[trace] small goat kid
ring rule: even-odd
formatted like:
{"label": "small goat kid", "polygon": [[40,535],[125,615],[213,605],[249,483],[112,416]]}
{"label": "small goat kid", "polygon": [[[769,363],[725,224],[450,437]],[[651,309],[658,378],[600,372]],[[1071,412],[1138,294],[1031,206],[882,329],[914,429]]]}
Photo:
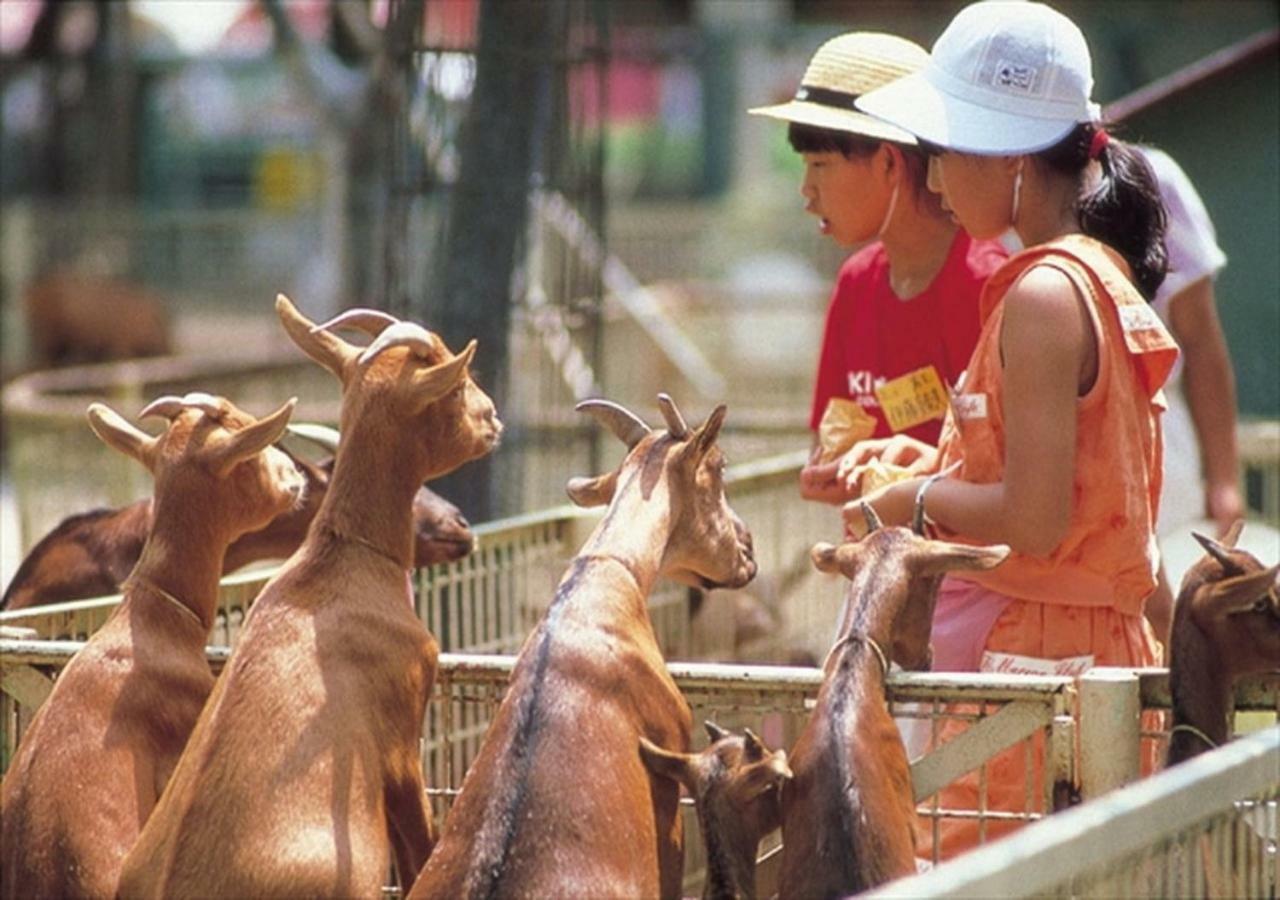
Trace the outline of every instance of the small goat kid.
{"label": "small goat kid", "polygon": [[794,776],[783,788],[783,854],[779,896],[805,898],[842,897],[914,872],[914,804],[908,762],[897,727],[886,709],[885,680],[890,659],[909,669],[928,669],[931,663],[930,630],[939,581],[947,571],[994,568],[1008,556],[1008,546],[976,547],[928,540],[900,527],[882,528],[870,521],[873,530],[861,540],[840,545],[817,544],[812,551],[813,564],[823,572],[843,574],[851,583],[839,635],[826,660],[824,680],[811,716],[789,757]]}
{"label": "small goat kid", "polygon": [[1244,525],[1239,520],[1221,542],[1195,534],[1207,553],[1185,574],[1175,606],[1170,645],[1170,685],[1174,718],[1168,748],[1167,765],[1176,764],[1226,742],[1230,738],[1236,680],[1247,675],[1280,669],[1280,564],[1268,568],[1249,553],[1235,546]]}
{"label": "small goat kid", "polygon": [[192,393],[183,399],[164,397],[150,404],[140,415],[162,415],[171,421],[165,433],[152,439],[99,403],[87,411],[92,429],[108,445],[140,461],[155,478],[154,522],[117,610],[65,669],[25,735],[6,776],[0,805],[2,897],[114,897],[121,863],[157,801],[214,684],[205,653],[226,546],[241,533],[259,527],[299,501],[305,482],[287,457],[271,446],[284,430],[295,401],[257,422],[222,398]]}
{"label": "small goat kid", "polygon": [[667,670],[648,615],[648,596],[657,579],[664,576],[701,587],[742,587],[756,574],[749,532],[728,505],[723,488],[724,457],[715,443],[726,413],[720,405],[698,429],[690,430],[669,397],[659,396],[668,431],[654,432],[624,408],[600,399],[579,403],[623,440],[629,452],[619,468],[599,477],[571,479],[567,492],[578,505],[609,507],[564,575],[545,614],[520,651],[507,693],[451,810],[441,839],[409,898],[484,898],[513,895],[557,897],[679,897],[683,850],[676,783],[648,773],[636,749],[641,735],[658,745],[683,750],[690,744],[691,712]]}
{"label": "small goat kid", "polygon": [[704,723],[711,743],[698,754],[665,751],[642,736],[640,740],[641,757],[652,773],[682,784],[695,802],[708,862],[703,892],[703,900],[750,900],[756,896],[755,879],[759,840],[781,825],[780,792],[784,783],[792,777],[784,750],[769,751],[748,728],[743,735],[733,734],[709,721]]}
{"label": "small goat kid", "polygon": [[[409,579],[413,556],[412,505],[418,486],[494,449],[502,431],[491,401],[468,376],[474,341],[458,356],[423,327],[368,310],[351,310],[323,326],[314,326],[281,295],[275,306],[288,334],[304,351],[342,381],[341,441],[328,493],[303,544],[260,593],[166,792],[123,867],[120,896],[324,897],[379,896],[392,851],[401,885],[410,885],[435,842],[419,757],[425,707],[436,673],[438,644],[414,614]],[[363,350],[329,332],[340,326],[355,326],[377,337]]]}
{"label": "small goat kid", "polygon": [[[68,517],[45,536],[27,554],[5,590],[0,609],[17,610],[47,604],[102,596],[117,592],[137,561],[151,523],[151,500],[147,498],[118,509],[103,509]],[[302,501],[267,524],[236,539],[227,550],[222,567],[225,574],[259,560],[287,558],[299,547],[328,490],[333,464],[332,456],[318,463],[308,462],[280,446],[307,480]],[[460,559],[472,551],[475,538],[459,508],[422,485],[414,500],[415,543],[414,566],[423,566]],[[338,432],[318,426],[289,425],[290,432],[336,453]]]}

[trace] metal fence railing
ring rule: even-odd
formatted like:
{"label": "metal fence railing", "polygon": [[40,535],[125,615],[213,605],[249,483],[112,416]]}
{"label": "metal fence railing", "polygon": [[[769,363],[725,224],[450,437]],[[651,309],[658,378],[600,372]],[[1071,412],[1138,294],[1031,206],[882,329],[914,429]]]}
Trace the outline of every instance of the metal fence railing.
{"label": "metal fence railing", "polygon": [[[921,814],[926,818],[941,815],[928,797],[960,773],[983,766],[988,757],[1010,746],[1030,747],[1036,739],[1057,747],[1071,745],[1074,692],[1070,679],[1015,676],[914,674],[894,673],[888,683],[891,710],[901,713],[901,704],[909,703],[929,720],[940,723],[952,716],[951,710],[980,706],[983,712],[971,721],[987,723],[972,740],[947,743],[912,763],[912,775]],[[422,763],[436,817],[444,819],[504,695],[514,662],[513,656],[441,654],[437,679],[425,721]],[[730,728],[752,727],[770,747],[791,747],[805,724],[823,677],[817,668],[689,663],[670,663],[671,675],[691,706],[695,723],[708,719]],[[0,670],[3,674],[0,714],[3,761],[7,764],[33,712],[47,698],[57,674],[83,644],[75,641],[0,640]],[[686,890],[698,890],[705,867],[705,856],[691,802],[685,800]],[[779,837],[773,834],[764,845],[758,878],[762,889],[777,880]],[[1072,753],[1055,754],[1049,784],[1075,780]],[[942,815],[971,817],[983,823],[1001,814],[982,808],[943,811]],[[228,657],[228,648],[209,648],[210,665],[217,671]],[[1026,818],[1039,819],[1051,805],[1047,795]]]}
{"label": "metal fence railing", "polygon": [[[934,797],[939,789],[967,771],[978,771],[980,781],[988,761],[1008,748],[1028,755],[1046,749],[1040,797],[1029,798],[1026,812],[1012,817],[1034,823],[1060,805],[1059,786],[1097,783],[1099,775],[1115,769],[1114,758],[1136,756],[1136,748],[1114,734],[1078,735],[1073,714],[1080,711],[1084,721],[1109,719],[1104,710],[1078,710],[1083,704],[1108,702],[1067,678],[973,674],[893,673],[887,685],[891,713],[918,716],[936,729],[959,716],[971,726],[963,735],[912,760],[912,778],[923,834],[932,845],[921,849],[937,859],[937,826],[947,818],[977,821],[982,844],[989,840],[981,826],[1007,822],[1012,816],[979,803],[972,809],[940,809]],[[506,690],[514,659],[511,655],[441,654],[436,684],[424,726],[422,764],[436,816],[444,819]],[[693,710],[695,722],[709,719],[729,728],[751,727],[772,747],[791,747],[804,726],[821,683],[822,673],[815,668],[687,663],[670,663],[671,674]],[[6,763],[32,711],[47,697],[57,673],[81,646],[77,641],[0,641],[0,662],[4,691],[0,698],[0,728],[4,729],[3,752]],[[705,866],[705,856],[690,801],[686,801],[686,891],[698,890]],[[1250,680],[1237,691],[1238,707],[1276,709],[1279,682]],[[763,845],[757,880],[762,896],[773,892],[778,874],[780,836],[774,834]],[[1142,672],[1144,702],[1160,704],[1164,672]],[[1099,743],[1113,759],[1099,759],[1074,748],[1089,739]],[[227,648],[209,648],[210,664],[217,671],[229,656]],[[1201,820],[1216,822],[1220,808],[1205,804]],[[1233,799],[1275,799],[1251,788]],[[1272,760],[1272,789],[1280,783],[1280,773]],[[1199,803],[1199,795],[1187,795],[1187,803]],[[967,856],[939,867],[948,870]],[[1102,808],[1093,800],[1085,808]]]}
{"label": "metal fence railing", "polygon": [[1280,728],[1277,724],[1053,818],[916,877],[899,880],[870,895],[878,898],[1043,897],[1229,897],[1252,898],[1276,897],[1280,883]]}

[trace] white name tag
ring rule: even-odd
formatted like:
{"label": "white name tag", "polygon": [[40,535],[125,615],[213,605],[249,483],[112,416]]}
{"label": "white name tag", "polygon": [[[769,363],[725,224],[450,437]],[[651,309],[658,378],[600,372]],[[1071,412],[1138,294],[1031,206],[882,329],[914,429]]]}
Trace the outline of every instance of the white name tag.
{"label": "white name tag", "polygon": [[974,394],[958,394],[952,397],[952,404],[956,417],[961,420],[983,419],[988,417],[988,397],[984,392]]}
{"label": "white name tag", "polygon": [[1126,332],[1157,329],[1162,327],[1158,316],[1148,305],[1118,305],[1118,310],[1122,327]]}
{"label": "white name tag", "polygon": [[1094,655],[1085,655],[1056,660],[1039,658],[989,651],[984,651],[978,671],[995,673],[1077,677],[1094,666]]}

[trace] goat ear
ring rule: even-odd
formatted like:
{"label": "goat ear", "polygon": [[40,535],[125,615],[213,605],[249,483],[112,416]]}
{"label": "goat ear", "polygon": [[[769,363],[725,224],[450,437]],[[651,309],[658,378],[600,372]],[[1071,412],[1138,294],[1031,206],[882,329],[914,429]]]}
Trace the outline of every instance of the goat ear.
{"label": "goat ear", "polygon": [[691,443],[695,448],[699,457],[704,456],[716,442],[727,413],[727,406],[721,403],[712,412],[694,434]]}
{"label": "goat ear", "polygon": [[639,740],[640,755],[646,767],[654,774],[692,787],[693,783],[692,759],[691,755],[664,750],[643,736]]}
{"label": "goat ear", "polygon": [[840,569],[837,560],[837,547],[829,543],[821,542],[812,547],[810,554],[813,564],[818,571],[829,573],[839,573]]}
{"label": "goat ear", "polygon": [[244,428],[232,433],[223,441],[218,444],[215,451],[215,467],[220,476],[224,476],[237,464],[257,454],[280,439],[286,429],[290,417],[298,401],[294,396],[273,413]]}
{"label": "goat ear", "polygon": [[749,761],[758,761],[764,759],[768,751],[758,736],[748,728],[744,730],[744,756]]}
{"label": "goat ear", "polygon": [[920,574],[931,575],[949,571],[991,569],[1001,564],[1011,554],[1011,548],[1006,545],[974,546],[938,541],[927,541],[927,552],[918,557]]}
{"label": "goat ear", "polygon": [[466,377],[467,369],[476,353],[477,343],[473,338],[462,351],[450,360],[417,372],[412,376],[419,410],[439,400],[456,387]]}
{"label": "goat ear", "polygon": [[275,303],[275,308],[285,330],[296,345],[315,361],[329,370],[341,380],[345,380],[345,374],[349,364],[360,352],[357,348],[328,331],[318,331],[312,322],[302,315],[284,294],[278,294]]}
{"label": "goat ear", "polygon": [[730,735],[729,731],[723,728],[713,721],[707,720],[704,723],[704,727],[708,735],[710,742],[714,743]]}
{"label": "goat ear", "polygon": [[1267,598],[1274,606],[1277,602],[1275,596],[1280,590],[1280,564],[1270,568],[1205,584],[1192,597],[1192,611],[1198,623],[1203,627],[1216,618],[1247,611],[1261,599]]}
{"label": "goat ear", "polygon": [[107,445],[138,461],[150,471],[153,469],[155,449],[159,440],[146,434],[134,426],[110,408],[100,403],[91,403],[87,410],[87,416],[90,427],[99,438]]}
{"label": "goat ear", "polygon": [[597,477],[572,477],[566,485],[566,492],[573,503],[579,507],[588,508],[606,505],[612,501],[616,488],[617,470]]}

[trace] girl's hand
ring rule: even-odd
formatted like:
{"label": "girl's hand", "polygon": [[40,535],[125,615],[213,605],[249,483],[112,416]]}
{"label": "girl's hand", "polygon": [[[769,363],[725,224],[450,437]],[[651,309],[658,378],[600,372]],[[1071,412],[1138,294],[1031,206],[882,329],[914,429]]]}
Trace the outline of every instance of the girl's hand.
{"label": "girl's hand", "polygon": [[872,460],[877,460],[883,464],[907,469],[913,476],[929,473],[935,469],[938,457],[937,448],[904,434],[900,434],[889,438],[868,440],[857,443],[839,459],[836,477],[850,495],[857,496],[860,492],[862,478]]}
{"label": "girl's hand", "polygon": [[841,508],[846,540],[859,540],[869,532],[869,526],[862,507],[866,504],[872,508],[884,526],[909,526],[912,518],[916,493],[923,482],[923,478],[914,478],[887,485],[866,495],[860,499],[848,502]]}

